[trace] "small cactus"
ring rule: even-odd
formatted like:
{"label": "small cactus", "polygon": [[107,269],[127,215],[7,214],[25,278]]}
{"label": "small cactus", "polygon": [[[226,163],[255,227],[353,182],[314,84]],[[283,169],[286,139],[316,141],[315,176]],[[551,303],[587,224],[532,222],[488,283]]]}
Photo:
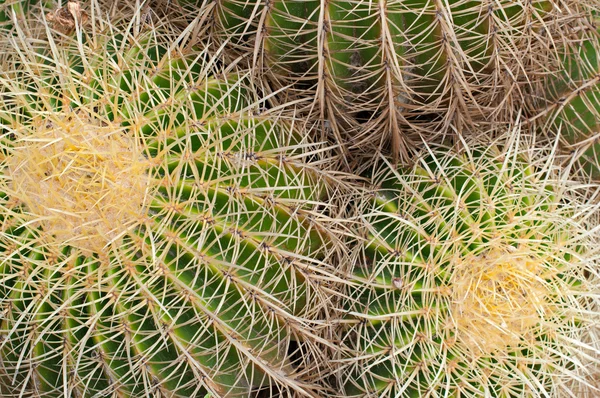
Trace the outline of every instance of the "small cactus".
{"label": "small cactus", "polygon": [[349,352],[339,379],[345,397],[553,397],[578,396],[590,381],[590,374],[600,359],[600,345],[594,330],[600,319],[600,293],[598,219],[597,205],[586,204],[583,192],[579,192],[559,175],[549,156],[543,155],[541,150],[519,150],[515,131],[514,140],[505,145],[470,143],[462,150],[444,147],[429,147],[411,170],[397,169],[388,164],[375,173],[373,180],[377,188],[357,217],[358,225],[365,229],[364,243],[355,246],[352,275],[344,302],[343,341]]}
{"label": "small cactus", "polygon": [[318,316],[325,311],[330,297],[321,290],[328,285],[327,259],[332,241],[324,212],[333,206],[323,203],[332,180],[304,161],[319,154],[294,131],[293,120],[263,109],[243,71],[221,70],[202,48],[189,47],[185,36],[173,37],[165,27],[138,25],[140,14],[109,20],[96,10],[94,26],[72,37],[53,31],[44,41],[10,40],[12,53],[3,60],[0,90],[1,173],[0,178],[0,381],[3,396],[69,397],[148,396],[199,397],[250,397],[264,390],[282,396],[320,396],[312,371],[322,363],[317,345]]}

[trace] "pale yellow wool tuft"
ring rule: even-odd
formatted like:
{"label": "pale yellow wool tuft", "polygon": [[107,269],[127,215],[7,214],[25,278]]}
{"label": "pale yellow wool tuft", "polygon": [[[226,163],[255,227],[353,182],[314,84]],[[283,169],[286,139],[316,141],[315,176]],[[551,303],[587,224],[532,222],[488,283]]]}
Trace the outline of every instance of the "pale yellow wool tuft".
{"label": "pale yellow wool tuft", "polygon": [[48,119],[38,118],[27,131],[17,132],[15,144],[7,158],[7,171],[12,181],[12,188],[8,191],[19,202],[25,205],[33,223],[42,226],[47,243],[59,247],[68,244],[85,252],[102,252],[104,247],[111,242],[118,241],[128,227],[135,224],[145,212],[144,200],[149,182],[148,170],[150,165],[133,138],[127,135],[117,126],[98,120],[83,112],[72,112]]}
{"label": "pale yellow wool tuft", "polygon": [[543,321],[542,316],[551,312],[547,297],[553,294],[548,288],[543,263],[523,250],[509,246],[515,250],[495,249],[478,256],[471,254],[454,262],[454,271],[451,282],[452,290],[451,312],[458,339],[475,354],[490,353],[497,350],[502,351],[509,347],[515,348],[529,340],[535,341],[534,327]]}

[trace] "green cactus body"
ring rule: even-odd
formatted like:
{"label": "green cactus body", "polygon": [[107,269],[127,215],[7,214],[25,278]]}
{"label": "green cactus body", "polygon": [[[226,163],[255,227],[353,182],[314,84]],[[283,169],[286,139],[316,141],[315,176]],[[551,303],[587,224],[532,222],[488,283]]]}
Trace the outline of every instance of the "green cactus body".
{"label": "green cactus body", "polygon": [[[367,71],[382,71],[383,62],[391,63],[395,59],[415,83],[416,98],[438,91],[442,79],[447,73],[446,66],[454,61],[448,58],[454,50],[443,46],[456,46],[465,53],[464,68],[479,72],[487,65],[495,47],[492,30],[507,27],[517,31],[533,20],[542,18],[552,8],[549,1],[537,1],[528,6],[506,3],[497,8],[476,2],[449,2],[449,10],[432,1],[414,0],[407,2],[391,1],[380,3],[360,1],[332,1],[325,4],[314,0],[296,2],[274,1],[266,10],[258,3],[230,1],[222,2],[217,13],[221,31],[216,33],[241,45],[242,39],[235,40],[242,32],[255,34],[261,22],[262,30],[259,34],[264,43],[270,63],[277,68],[291,65],[290,70],[307,71],[306,64],[314,73],[321,54],[326,58],[324,67],[328,76],[343,89],[350,90],[368,83],[381,85],[385,82],[380,73],[367,73]],[[359,71],[369,78],[365,83],[361,82]],[[391,52],[382,48],[392,44]],[[384,52],[388,52],[387,59],[381,59]],[[401,76],[395,76],[397,85]],[[323,37],[317,38],[320,29]],[[388,39],[387,43],[382,43],[382,38]],[[307,65],[306,56],[311,61]]]}
{"label": "green cactus body", "polygon": [[554,73],[547,77],[549,81],[545,88],[545,94],[541,100],[544,107],[538,107],[534,119],[541,122],[543,130],[556,132],[562,137],[565,151],[575,154],[574,158],[578,159],[581,172],[596,181],[600,180],[600,145],[597,138],[600,133],[600,65],[598,55],[600,51],[600,31],[591,30],[577,37],[570,46],[564,49],[560,60],[561,64],[559,68],[562,73]]}
{"label": "green cactus body", "polygon": [[[62,37],[41,49],[13,48],[29,61],[24,65],[19,57],[0,79],[2,148],[0,269],[0,379],[7,396],[88,397],[122,396],[249,397],[261,390],[315,397],[319,388],[309,379],[311,355],[320,355],[310,348],[315,326],[310,322],[324,304],[317,290],[326,276],[324,256],[328,249],[327,229],[315,213],[328,188],[322,175],[302,161],[305,146],[283,118],[260,113],[247,80],[237,73],[223,74],[208,64],[205,51],[184,47],[158,27],[135,33],[103,20],[104,27],[78,40]],[[287,350],[303,350],[301,363],[292,363]]]}
{"label": "green cactus body", "polygon": [[584,385],[590,363],[598,363],[598,342],[586,345],[585,334],[600,317],[594,309],[598,305],[597,242],[588,232],[597,220],[582,216],[586,208],[584,201],[555,179],[546,165],[547,158],[519,152],[512,146],[503,151],[494,146],[472,145],[460,154],[448,148],[433,148],[410,170],[384,169],[373,178],[379,188],[360,213],[361,225],[368,225],[364,245],[360,245],[347,294],[344,344],[355,354],[349,356],[341,381],[346,397],[562,397],[574,392],[568,384],[574,379]]}
{"label": "green cactus body", "polygon": [[[503,1],[499,2],[409,0],[373,1],[353,0],[313,1],[291,1],[277,0],[266,3],[231,0],[217,3],[214,33],[222,42],[228,41],[245,54],[255,52],[255,65],[261,66],[279,82],[295,82],[299,79],[313,84],[311,94],[321,106],[320,117],[324,115],[341,130],[346,129],[357,144],[369,141],[380,146],[382,138],[391,139],[393,152],[399,156],[410,134],[405,131],[409,126],[423,134],[430,134],[436,119],[440,126],[461,125],[472,119],[485,119],[488,124],[494,117],[503,118],[509,107],[499,105],[510,97],[529,59],[544,54],[551,58],[539,31],[547,29],[575,17],[548,0],[526,2]],[[364,117],[365,112],[372,115],[372,120],[353,131],[354,122]],[[557,37],[562,34],[562,25],[556,27]],[[524,77],[530,81],[536,77],[531,73]],[[302,85],[300,90],[305,95],[307,86]]]}
{"label": "green cactus body", "polygon": [[[316,5],[314,1],[303,1],[305,2],[290,3],[278,2],[273,4],[273,12],[270,13],[265,21],[265,26],[266,34],[273,39],[265,43],[267,52],[282,63],[282,70],[290,70],[296,74],[302,73],[312,66],[313,62],[311,58],[309,46],[314,44],[318,33],[305,28],[308,21],[313,21],[317,15],[315,13]],[[269,32],[276,32],[280,35],[275,35]],[[290,16],[294,17],[292,19],[288,18]]]}

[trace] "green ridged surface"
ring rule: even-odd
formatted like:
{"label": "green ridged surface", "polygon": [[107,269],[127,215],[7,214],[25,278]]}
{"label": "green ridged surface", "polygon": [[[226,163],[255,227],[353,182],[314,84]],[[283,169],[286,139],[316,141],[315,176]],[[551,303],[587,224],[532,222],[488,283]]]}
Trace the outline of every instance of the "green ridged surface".
{"label": "green ridged surface", "polygon": [[[248,80],[236,73],[225,75],[207,65],[204,51],[177,46],[159,27],[136,34],[107,24],[90,36],[84,33],[82,41],[64,38],[50,46],[38,44],[37,53],[18,48],[28,61],[25,68],[18,59],[0,80],[2,143],[0,267],[0,381],[9,396],[168,397],[249,397],[261,390],[317,397],[319,388],[310,379],[310,353],[307,344],[315,330],[310,322],[323,304],[315,278],[321,276],[327,244],[326,229],[316,219],[316,208],[327,191],[318,171],[303,164],[302,144],[286,120],[259,113],[260,104],[254,103]],[[93,205],[120,221],[109,224],[120,234],[89,239],[76,223],[67,231],[47,227],[69,219],[76,208],[44,209],[44,215],[27,206],[29,191],[14,185],[17,172],[12,160],[19,151],[40,151],[35,135],[53,126],[87,126],[92,121],[140,149],[142,161],[150,164],[144,174],[131,176],[147,182],[140,213],[129,220],[100,199]],[[92,170],[79,181],[71,181],[82,198],[94,194],[95,184],[127,184],[97,176],[110,171]],[[59,180],[79,165],[75,156],[69,164],[48,169],[47,178]],[[71,145],[67,133],[64,148],[85,144],[76,141]],[[116,155],[108,149],[92,159]],[[301,352],[301,358],[293,363],[289,356]],[[126,197],[122,206],[131,211]],[[35,199],[43,202],[48,192]],[[110,134],[102,142],[111,142]]]}
{"label": "green ridged surface", "polygon": [[[450,15],[440,15],[435,2],[418,0],[408,2],[390,1],[386,2],[334,1],[324,4],[313,0],[307,1],[287,2],[279,0],[272,3],[266,12],[259,3],[231,1],[224,1],[219,4],[218,18],[225,33],[237,43],[240,32],[255,33],[258,19],[265,13],[264,31],[260,33],[276,64],[281,61],[293,63],[298,54],[311,48],[312,58],[316,58],[318,22],[323,20],[327,26],[323,31],[325,38],[323,44],[331,52],[333,73],[342,83],[348,76],[348,64],[357,68],[382,61],[375,54],[379,53],[380,41],[383,26],[391,35],[391,39],[397,46],[397,57],[414,58],[412,65],[424,75],[435,75],[441,72],[446,62],[444,44],[442,23],[448,23],[457,37],[459,48],[475,61],[471,67],[479,69],[488,62],[482,55],[490,56],[493,50],[491,26],[503,24],[510,26],[517,33],[525,21],[542,17],[551,8],[548,1],[536,1],[528,7],[507,2],[499,7],[486,7],[478,2],[450,1],[448,10],[453,22],[440,20]],[[407,60],[405,67],[411,65]]]}
{"label": "green ridged surface", "polygon": [[[350,149],[367,154],[383,149],[391,152],[396,160],[409,161],[413,144],[419,142],[419,135],[427,137],[438,134],[452,135],[468,126],[480,128],[482,133],[497,123],[512,122],[520,110],[524,90],[543,79],[538,70],[554,61],[557,54],[547,47],[550,41],[560,48],[570,31],[569,25],[593,8],[593,4],[556,3],[545,0],[525,1],[474,1],[392,0],[368,1],[364,0],[300,1],[275,0],[264,3],[255,1],[225,0],[216,3],[210,16],[210,35],[231,58],[244,56],[260,75],[266,75],[278,87],[292,85],[291,92],[304,99],[310,98],[304,110],[324,125],[321,137],[343,144],[345,156]],[[179,0],[189,10],[204,9],[205,2]]]}
{"label": "green ridged surface", "polygon": [[[270,2],[267,10],[260,2],[220,1],[217,7],[217,34],[237,45],[243,45],[256,33],[264,47],[268,64],[277,70],[291,72],[295,75],[307,73],[312,76],[325,74],[331,81],[331,90],[342,90],[342,95],[357,94],[369,87],[371,92],[388,84],[394,85],[396,95],[409,98],[415,102],[432,101],[446,90],[454,90],[453,83],[466,79],[472,83],[485,80],[485,76],[498,67],[492,59],[493,52],[516,51],[516,47],[527,42],[526,25],[539,23],[548,16],[552,8],[551,1],[535,1],[526,5],[513,2],[485,3],[470,1],[451,1],[443,4],[425,0],[371,2],[365,1],[337,1],[321,2],[312,0],[289,2],[281,0]],[[386,82],[386,67],[393,70],[393,81]],[[504,42],[510,37],[514,43]]]}
{"label": "green ridged surface", "polygon": [[457,153],[453,149],[433,148],[411,170],[382,167],[373,178],[377,188],[358,217],[365,230],[356,232],[366,242],[356,248],[353,272],[344,307],[344,344],[349,350],[340,379],[345,397],[562,397],[577,393],[577,383],[569,384],[577,374],[584,380],[597,361],[587,355],[598,350],[598,341],[585,344],[587,330],[599,318],[594,309],[598,279],[593,270],[597,265],[595,238],[589,238],[586,216],[574,216],[584,201],[555,180],[546,163],[547,158],[519,152],[512,146],[500,150],[493,145],[474,144]]}
{"label": "green ridged surface", "polygon": [[561,59],[560,72],[548,76],[549,83],[540,102],[546,105],[545,109],[537,109],[536,122],[541,122],[542,129],[549,130],[560,135],[565,143],[564,148],[566,152],[579,158],[580,172],[596,181],[600,180],[600,145],[596,137],[600,134],[600,65],[598,56],[600,52],[600,31],[591,30],[579,36],[572,44],[561,53]]}

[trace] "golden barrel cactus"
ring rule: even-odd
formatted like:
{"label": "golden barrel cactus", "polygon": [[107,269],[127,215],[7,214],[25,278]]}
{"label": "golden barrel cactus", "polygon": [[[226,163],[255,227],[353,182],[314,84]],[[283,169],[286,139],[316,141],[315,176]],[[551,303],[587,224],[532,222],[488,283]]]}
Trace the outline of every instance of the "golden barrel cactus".
{"label": "golden barrel cactus", "polygon": [[551,397],[582,396],[598,376],[600,349],[597,326],[600,319],[599,228],[598,206],[587,202],[586,192],[567,180],[553,164],[553,158],[541,150],[521,149],[517,132],[513,132],[514,141],[493,143],[469,142],[463,150],[441,146],[429,146],[411,169],[399,169],[388,164],[374,172],[373,181],[376,187],[356,217],[363,243],[356,244],[346,298],[340,308],[342,340],[347,351],[338,378],[344,397]]}
{"label": "golden barrel cactus", "polygon": [[334,206],[324,201],[334,181],[306,161],[318,157],[318,148],[298,136],[293,119],[265,109],[244,72],[223,68],[200,47],[191,47],[184,36],[175,37],[163,26],[139,25],[140,13],[109,21],[97,9],[92,25],[70,37],[52,30],[44,40],[10,40],[12,53],[5,58],[0,83],[1,172],[0,183],[0,382],[4,396],[69,397],[147,396],[200,397],[251,397],[266,393],[315,397],[321,389],[312,376],[321,363],[317,332],[330,295],[324,293],[330,279],[328,261],[333,241],[326,212]]}

